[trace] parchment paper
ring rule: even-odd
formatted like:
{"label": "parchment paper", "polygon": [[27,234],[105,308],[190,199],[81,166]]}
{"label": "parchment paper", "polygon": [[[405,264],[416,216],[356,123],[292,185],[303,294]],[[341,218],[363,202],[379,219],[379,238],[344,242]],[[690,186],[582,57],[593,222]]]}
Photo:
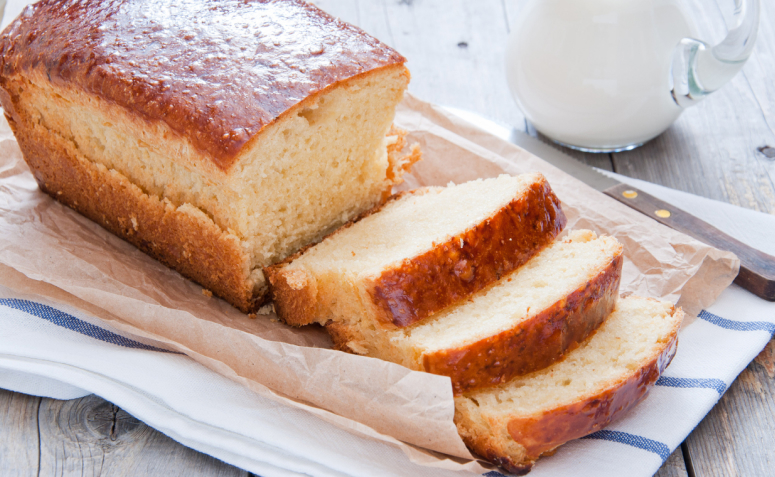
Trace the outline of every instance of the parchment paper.
{"label": "parchment paper", "polygon": [[[273,314],[251,319],[217,298],[205,296],[200,288],[39,191],[6,124],[0,125],[0,283],[25,297],[74,306],[145,342],[187,354],[196,361],[272,399],[304,409],[347,430],[398,445],[415,463],[456,470],[487,471],[472,458],[457,434],[453,421],[454,405],[449,378],[409,370],[393,363],[332,351],[326,333],[319,328],[293,329],[278,322]],[[529,153],[409,95],[397,111],[396,124],[410,131],[410,140],[421,144],[424,155],[401,188],[464,182],[475,178],[538,171],[544,174],[561,200],[569,221],[566,229],[585,228],[616,236],[625,246],[625,259],[621,290],[680,303],[691,314],[710,304],[735,278],[740,263],[732,253],[722,252],[661,225],[594,190]]]}

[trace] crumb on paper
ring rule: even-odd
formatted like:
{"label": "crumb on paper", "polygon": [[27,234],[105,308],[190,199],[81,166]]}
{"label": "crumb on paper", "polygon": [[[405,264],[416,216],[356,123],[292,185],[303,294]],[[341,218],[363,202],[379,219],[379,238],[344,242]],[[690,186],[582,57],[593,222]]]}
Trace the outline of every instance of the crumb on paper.
{"label": "crumb on paper", "polygon": [[256,319],[257,318],[257,314],[255,313],[250,313],[249,315],[248,313],[248,318],[252,319]]}
{"label": "crumb on paper", "polygon": [[273,303],[270,303],[263,306],[258,309],[257,313],[261,315],[268,315],[274,313],[275,311]]}
{"label": "crumb on paper", "polygon": [[202,295],[203,295],[209,298],[210,296],[211,298],[213,294],[212,293],[210,290],[203,288],[202,291]]}

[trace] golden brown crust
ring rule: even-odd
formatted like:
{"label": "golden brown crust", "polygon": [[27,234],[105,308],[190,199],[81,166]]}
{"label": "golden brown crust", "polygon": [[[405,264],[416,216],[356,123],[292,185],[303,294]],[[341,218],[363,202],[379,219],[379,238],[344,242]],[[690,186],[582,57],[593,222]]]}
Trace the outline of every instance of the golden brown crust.
{"label": "golden brown crust", "polygon": [[493,336],[458,348],[441,350],[423,355],[424,370],[431,373],[451,377],[454,395],[476,389],[493,386],[507,381],[514,377],[545,368],[562,357],[585,340],[600,326],[615,307],[620,283],[623,259],[620,251],[600,273],[566,297],[527,320],[510,329]]}
{"label": "golden brown crust", "polygon": [[508,431],[512,438],[526,449],[526,460],[534,461],[543,454],[570,440],[582,437],[601,429],[626,413],[643,399],[675,355],[678,337],[676,333],[662,350],[644,366],[638,369],[632,374],[601,393],[587,397],[581,401],[557,408],[538,416],[511,419],[507,424]]}
{"label": "golden brown crust", "polygon": [[[50,133],[39,125],[32,124],[17,115],[13,118],[6,116],[18,141],[24,157],[41,189],[55,199],[72,208],[161,262],[202,285],[244,312],[255,311],[265,299],[265,289],[255,289],[248,279],[249,261],[237,237],[223,231],[204,214],[196,209],[175,206],[168,201],[149,196],[119,173],[88,161],[77,153],[74,145]],[[4,96],[4,103],[10,99]]]}
{"label": "golden brown crust", "polygon": [[485,422],[475,422],[472,418],[475,413],[465,412],[461,408],[466,406],[461,403],[458,397],[456,401],[454,421],[458,429],[459,434],[466,445],[474,454],[506,470],[511,474],[522,475],[529,473],[533,466],[534,461],[522,462],[521,456],[524,456],[524,449],[511,441],[505,426],[493,427]]}
{"label": "golden brown crust", "polygon": [[171,0],[151,3],[131,0],[104,2],[93,0],[68,4],[51,0],[44,0],[32,6],[5,30],[0,41],[0,76],[7,78],[23,72],[29,76],[39,76],[64,87],[76,86],[149,121],[161,121],[207,155],[218,168],[228,171],[240,152],[265,126],[313,101],[317,95],[345,80],[384,68],[401,68],[408,77],[401,55],[359,29],[330,16],[313,6],[297,0],[285,0],[214,3],[202,0],[188,0],[182,5]]}
{"label": "golden brown crust", "polygon": [[406,259],[401,263],[383,271],[380,276],[367,285],[378,319],[386,325],[406,327],[471,296],[518,268],[552,242],[564,227],[567,221],[558,199],[552,191],[546,179],[532,185],[526,194],[513,200],[485,221],[435,246],[424,254]]}
{"label": "golden brown crust", "polygon": [[[270,296],[274,304],[276,314],[286,324],[299,327],[313,322],[317,313],[317,291],[313,281],[301,270],[287,270],[283,267],[289,262],[285,261],[278,264],[264,268],[264,273],[269,283]],[[307,246],[298,253],[303,253]]]}

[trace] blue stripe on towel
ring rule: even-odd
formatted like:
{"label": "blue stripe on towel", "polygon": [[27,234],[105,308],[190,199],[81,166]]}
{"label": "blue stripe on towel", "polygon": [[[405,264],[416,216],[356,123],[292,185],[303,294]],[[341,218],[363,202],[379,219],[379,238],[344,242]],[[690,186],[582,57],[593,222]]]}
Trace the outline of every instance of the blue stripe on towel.
{"label": "blue stripe on towel", "polygon": [[719,396],[723,395],[727,387],[726,383],[719,379],[702,378],[704,379],[670,377],[661,376],[656,382],[655,384],[659,386],[682,388],[699,388],[714,389],[718,392]]}
{"label": "blue stripe on towel", "polygon": [[181,354],[176,352],[166,350],[138,342],[114,333],[89,323],[49,306],[33,302],[27,300],[17,299],[0,298],[0,305],[19,310],[29,314],[43,319],[57,325],[90,337],[106,342],[124,347],[154,351]]}
{"label": "blue stripe on towel", "polygon": [[720,327],[731,330],[740,331],[766,331],[775,337],[775,323],[765,322],[755,322],[735,321],[726,319],[705,311],[703,309],[697,317],[701,319]]}
{"label": "blue stripe on towel", "polygon": [[[666,444],[640,436],[619,431],[601,430],[587,436],[582,437],[581,439],[598,439],[616,442],[628,445],[657,454],[661,457],[663,464],[669,457],[671,452],[669,448]],[[492,471],[482,475],[485,477],[506,477],[505,475],[495,471]]]}
{"label": "blue stripe on towel", "polygon": [[640,436],[619,431],[601,430],[582,438],[583,439],[598,439],[611,441],[629,445],[638,448],[655,453],[661,457],[663,463],[667,460],[671,452],[668,446],[663,443]]}

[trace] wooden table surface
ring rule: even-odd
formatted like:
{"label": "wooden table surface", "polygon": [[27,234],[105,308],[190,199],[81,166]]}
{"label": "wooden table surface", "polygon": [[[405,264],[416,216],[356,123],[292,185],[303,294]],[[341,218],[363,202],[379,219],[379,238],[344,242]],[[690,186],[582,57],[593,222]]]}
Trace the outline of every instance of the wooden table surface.
{"label": "wooden table surface", "polygon": [[[758,41],[751,59],[732,82],[694,108],[688,109],[668,131],[635,151],[598,155],[565,151],[591,165],[754,210],[775,215],[775,59],[775,3],[764,0]],[[318,6],[368,31],[405,55],[412,74],[411,92],[424,100],[469,110],[535,135],[514,103],[505,83],[503,57],[509,26],[519,14],[525,0],[317,0]],[[142,423],[115,406],[95,396],[69,401],[59,401],[0,390],[0,475],[163,475],[167,477],[201,475],[245,475],[249,473],[184,447]],[[775,467],[775,346],[773,341],[741,374],[720,401],[658,472],[658,476],[771,476]],[[719,0],[719,4],[690,0],[700,17],[697,21],[704,38],[716,43],[724,34],[722,11],[731,11],[732,0]]]}

